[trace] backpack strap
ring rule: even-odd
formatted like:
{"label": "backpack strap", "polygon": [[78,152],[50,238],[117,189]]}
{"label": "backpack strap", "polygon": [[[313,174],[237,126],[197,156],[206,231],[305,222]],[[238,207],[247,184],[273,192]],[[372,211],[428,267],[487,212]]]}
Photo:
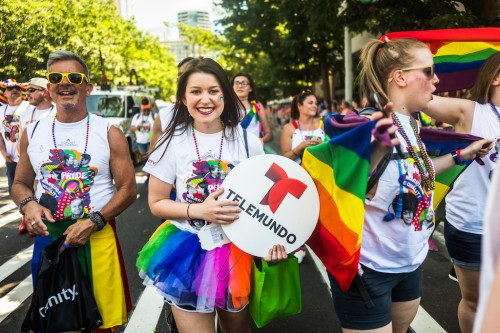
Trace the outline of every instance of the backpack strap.
{"label": "backpack strap", "polygon": [[245,149],[246,153],[248,159],[249,157],[248,140],[247,133],[246,129],[243,129],[243,134],[245,146]]}
{"label": "backpack strap", "polygon": [[36,129],[39,123],[39,119],[35,124],[33,130],[31,134],[30,139],[32,139]]}
{"label": "backpack strap", "polygon": [[298,129],[299,125],[298,126],[298,121],[297,120],[293,120],[291,123],[295,129]]}

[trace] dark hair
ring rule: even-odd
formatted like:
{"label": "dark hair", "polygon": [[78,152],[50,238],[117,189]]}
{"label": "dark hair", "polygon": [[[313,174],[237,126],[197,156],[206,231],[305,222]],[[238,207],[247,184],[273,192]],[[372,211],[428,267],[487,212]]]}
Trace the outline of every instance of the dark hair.
{"label": "dark hair", "polygon": [[190,115],[186,106],[183,102],[185,97],[188,80],[193,73],[205,73],[214,75],[218,82],[222,91],[224,98],[224,109],[220,117],[225,129],[224,135],[227,138],[235,139],[236,128],[239,124],[240,115],[244,107],[232,88],[225,72],[219,64],[212,59],[200,57],[190,61],[189,68],[179,78],[176,95],[176,101],[174,106],[173,117],[168,126],[167,126],[153,151],[159,147],[166,141],[168,142],[165,148],[165,152],[173,136],[183,134],[192,125],[194,120]]}
{"label": "dark hair", "polygon": [[403,194],[398,194],[393,201],[392,204],[394,211],[396,212],[397,207],[397,203],[400,197],[402,198],[402,211],[408,210],[413,212],[417,212],[416,211],[418,207],[418,200],[416,196],[414,194],[410,193],[401,193]]}
{"label": "dark hair", "polygon": [[257,89],[255,85],[253,80],[250,75],[243,72],[241,72],[236,74],[235,74],[232,78],[230,82],[232,87],[234,84],[235,78],[241,76],[242,76],[248,79],[250,86],[252,90],[249,94],[248,99],[249,103],[251,101],[258,101],[258,98]]}
{"label": "dark hair", "polygon": [[299,119],[300,113],[298,106],[298,103],[302,105],[305,99],[310,96],[314,96],[316,97],[312,91],[308,90],[304,90],[293,98],[291,104],[291,118],[295,120]]}
{"label": "dark hair", "polygon": [[71,60],[76,61],[83,67],[83,71],[86,76],[90,79],[90,77],[87,65],[83,59],[79,56],[69,51],[63,50],[58,50],[51,53],[50,54],[47,63],[47,72],[51,71],[50,70],[50,67],[53,63],[61,61]]}
{"label": "dark hair", "polygon": [[181,67],[186,63],[196,58],[191,57],[187,57],[183,59],[178,63],[177,68],[180,69],[180,67]]}
{"label": "dark hair", "polygon": [[141,101],[141,105],[148,105],[149,103],[149,101],[147,97],[143,97]]}
{"label": "dark hair", "polygon": [[481,104],[488,103],[492,96],[493,87],[491,85],[500,72],[500,52],[496,52],[487,59],[482,65],[480,69],[475,83],[470,92],[470,98],[475,101]]}

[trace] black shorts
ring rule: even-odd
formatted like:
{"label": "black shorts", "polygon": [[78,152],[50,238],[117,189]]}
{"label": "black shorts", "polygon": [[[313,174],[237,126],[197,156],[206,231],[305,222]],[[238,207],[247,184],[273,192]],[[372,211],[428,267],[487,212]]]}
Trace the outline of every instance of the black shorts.
{"label": "black shorts", "polygon": [[352,283],[348,291],[345,293],[341,291],[338,284],[333,277],[329,274],[332,295],[336,313],[343,328],[361,330],[377,329],[385,326],[392,321],[392,303],[410,301],[420,298],[422,294],[422,270],[420,265],[415,271],[408,273],[382,273],[363,266],[364,272],[361,279],[375,306],[369,309],[365,305],[364,301],[355,282]]}
{"label": "black shorts", "polygon": [[454,264],[465,269],[480,271],[481,257],[482,235],[461,231],[456,228],[445,219],[444,232],[445,243],[453,263]]}

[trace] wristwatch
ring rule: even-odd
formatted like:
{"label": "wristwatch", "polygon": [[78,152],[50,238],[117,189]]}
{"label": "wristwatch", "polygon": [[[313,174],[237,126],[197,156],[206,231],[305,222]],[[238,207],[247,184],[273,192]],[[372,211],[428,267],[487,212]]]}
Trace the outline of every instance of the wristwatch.
{"label": "wristwatch", "polygon": [[97,231],[101,231],[107,223],[107,222],[103,216],[99,211],[93,211],[89,213],[88,216],[91,221],[97,225]]}

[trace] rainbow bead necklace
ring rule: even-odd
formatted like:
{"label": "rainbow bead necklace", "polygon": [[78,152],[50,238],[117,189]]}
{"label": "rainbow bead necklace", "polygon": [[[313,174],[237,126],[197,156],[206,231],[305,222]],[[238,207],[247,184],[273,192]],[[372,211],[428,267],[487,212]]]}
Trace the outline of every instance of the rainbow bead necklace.
{"label": "rainbow bead necklace", "polygon": [[433,165],[427,152],[422,142],[417,130],[412,122],[410,120],[410,125],[416,138],[419,150],[421,154],[424,164],[423,164],[417,153],[413,147],[400,121],[396,115],[392,113],[393,122],[398,128],[399,133],[401,134],[406,143],[408,152],[415,162],[419,171],[421,180],[424,186],[427,191],[433,190],[435,186],[435,171]]}
{"label": "rainbow bead necklace", "polygon": [[[220,187],[219,181],[220,177],[221,159],[223,147],[224,135],[224,126],[223,124],[221,139],[220,143],[220,147],[218,159],[218,170],[216,178],[216,190]],[[199,162],[201,162],[201,158],[197,141],[195,133],[194,124],[193,122],[192,127],[192,133],[195,145],[198,161]]]}

